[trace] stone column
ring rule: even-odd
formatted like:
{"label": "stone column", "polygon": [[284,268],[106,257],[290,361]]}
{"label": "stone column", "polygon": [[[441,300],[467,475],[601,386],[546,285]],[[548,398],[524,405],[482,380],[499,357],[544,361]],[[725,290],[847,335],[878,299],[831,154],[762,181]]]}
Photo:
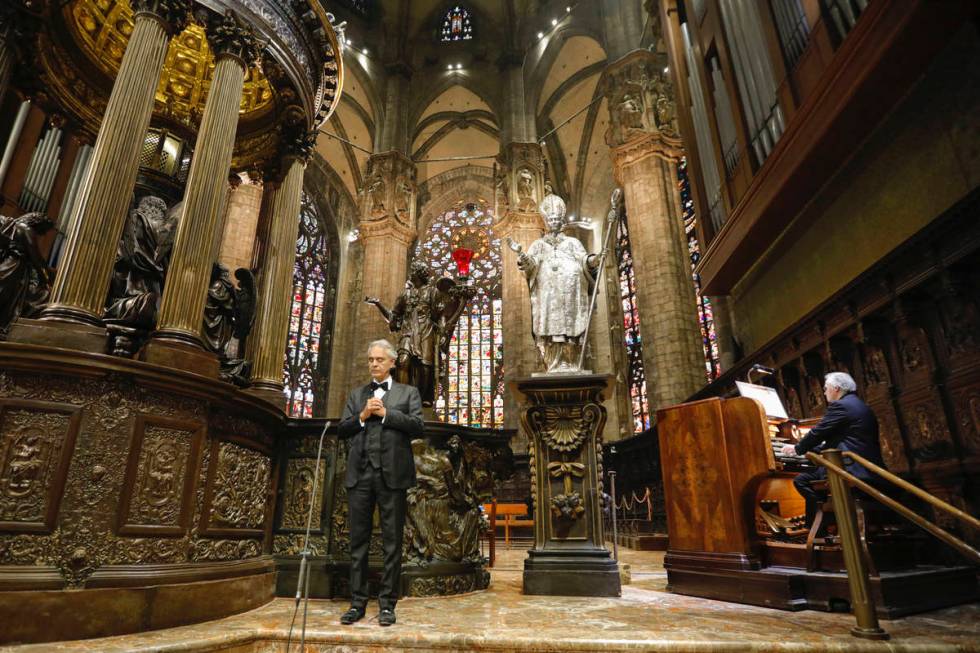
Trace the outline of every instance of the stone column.
{"label": "stone column", "polygon": [[[90,170],[80,189],[74,214],[48,307],[42,312],[42,319],[99,326],[119,237],[122,232],[138,169],[139,155],[149,124],[161,71],[170,38],[185,28],[191,0],[133,0],[134,26],[111,93],[91,158]],[[87,346],[70,338],[61,338],[62,346]]]}
{"label": "stone column", "polygon": [[683,155],[682,144],[677,134],[672,86],[662,72],[666,64],[666,57],[645,51],[636,51],[611,65],[607,71],[605,92],[610,112],[610,129],[607,134],[617,182],[623,189],[634,264],[638,279],[637,298],[641,321],[644,366],[651,412],[682,401],[705,384],[704,358],[677,182],[677,165]]}
{"label": "stone column", "polygon": [[[538,143],[511,143],[503,147],[498,159],[496,186],[498,212],[501,216],[494,227],[494,232],[501,240],[502,261],[503,345],[505,380],[508,386],[517,379],[543,369],[531,335],[531,313],[529,293],[525,277],[517,265],[517,255],[503,242],[505,238],[511,238],[526,250],[532,242],[543,235],[543,222],[537,207],[544,195],[544,156]],[[519,428],[519,409],[517,393],[508,391],[504,397],[504,428]],[[514,441],[515,452],[522,454],[527,444],[526,438]]]}
{"label": "stone column", "polygon": [[234,144],[245,73],[249,65],[257,58],[258,45],[252,33],[230,13],[212,21],[207,28],[208,41],[216,60],[214,71],[195,146],[167,279],[162,299],[157,329],[140,354],[142,360],[181,368],[211,376],[217,376],[218,362],[215,356],[204,353],[200,335],[211,270],[217,254],[215,232],[219,225]]}
{"label": "stone column", "polygon": [[249,391],[281,408],[285,407],[285,397],[283,393],[283,363],[287,340],[293,292],[293,279],[305,167],[315,142],[316,132],[311,132],[288,142],[283,162],[284,175],[281,182],[272,192],[268,207],[271,214],[261,270],[258,295],[259,304],[254,328],[250,339],[252,367],[252,384]]}
{"label": "stone column", "polygon": [[[362,251],[362,297],[377,297],[389,308],[405,286],[409,251],[417,236],[415,166],[412,161],[399,152],[393,151],[373,156],[369,159],[361,201],[361,218],[359,226]],[[359,300],[354,305],[353,322],[356,326],[352,340],[351,371],[349,385],[367,377],[366,358],[367,345],[372,341],[381,338],[393,338],[378,309]]]}

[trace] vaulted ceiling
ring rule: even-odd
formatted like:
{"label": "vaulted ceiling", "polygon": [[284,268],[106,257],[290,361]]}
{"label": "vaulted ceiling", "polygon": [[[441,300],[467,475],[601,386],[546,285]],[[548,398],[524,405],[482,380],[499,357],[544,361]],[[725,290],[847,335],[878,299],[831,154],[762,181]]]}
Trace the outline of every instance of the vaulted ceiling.
{"label": "vaulted ceiling", "polygon": [[[595,0],[469,0],[460,4],[474,16],[474,39],[444,44],[437,35],[446,11],[456,5],[442,0],[384,0],[374,4],[368,19],[336,8],[337,15],[348,20],[347,34],[351,44],[346,53],[347,72],[343,100],[325,131],[346,141],[328,135],[320,136],[318,149],[356,198],[369,151],[378,151],[387,110],[402,112],[409,155],[417,162],[419,183],[458,167],[473,165],[491,167],[501,147],[501,133],[510,100],[499,63],[504,55],[523,62],[525,112],[532,118],[535,137],[544,138],[550,177],[575,211],[591,213],[602,211],[613,183],[611,164],[604,136],[609,118],[601,92],[600,78],[608,60],[602,41],[601,17]],[[410,70],[407,94],[395,106],[386,106],[387,80],[392,71]]]}

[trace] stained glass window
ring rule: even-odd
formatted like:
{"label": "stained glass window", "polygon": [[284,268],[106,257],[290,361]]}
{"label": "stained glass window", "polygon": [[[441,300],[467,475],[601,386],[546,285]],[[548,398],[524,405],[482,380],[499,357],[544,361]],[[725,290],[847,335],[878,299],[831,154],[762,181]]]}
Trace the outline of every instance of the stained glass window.
{"label": "stained glass window", "polygon": [[462,203],[435,219],[429,231],[416,246],[413,257],[425,261],[436,275],[455,273],[456,266],[451,253],[460,247],[474,250],[470,271],[470,281],[477,292],[464,311],[449,344],[447,378],[438,384],[435,411],[440,420],[476,427],[499,428],[503,423],[503,401],[504,391],[502,345],[502,305],[501,294],[500,241],[492,231],[493,211],[482,202],[478,203]]}
{"label": "stained glass window", "polygon": [[642,347],[640,331],[640,320],[636,292],[636,283],[627,221],[621,215],[617,225],[616,253],[618,262],[619,281],[624,323],[624,336],[627,355],[627,364],[629,375],[629,386],[634,432],[642,432],[650,427],[650,414],[642,355]]}
{"label": "stained glass window", "polygon": [[700,250],[696,232],[697,218],[687,173],[687,162],[685,157],[678,165],[678,180],[682,205],[685,234],[687,238],[697,305],[698,316],[706,364],[706,373],[709,383],[720,375],[720,365],[719,350],[713,318],[713,312],[710,300],[702,294],[700,278],[694,270],[700,258]]}
{"label": "stained glass window", "polygon": [[470,12],[460,5],[454,5],[447,12],[443,20],[441,32],[441,41],[450,41],[469,40],[473,38],[473,21]]}
{"label": "stained glass window", "polygon": [[314,409],[325,397],[326,356],[327,344],[332,327],[334,290],[330,284],[330,250],[324,229],[324,224],[312,199],[304,192],[301,204],[299,232],[296,249],[293,296],[284,366],[284,392],[286,396],[288,414],[293,417],[309,418],[314,416]]}

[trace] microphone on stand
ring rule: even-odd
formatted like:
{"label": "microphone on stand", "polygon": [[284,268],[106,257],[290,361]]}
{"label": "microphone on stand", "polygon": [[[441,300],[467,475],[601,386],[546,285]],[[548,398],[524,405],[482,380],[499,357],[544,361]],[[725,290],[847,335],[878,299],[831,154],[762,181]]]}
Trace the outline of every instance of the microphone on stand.
{"label": "microphone on stand", "polygon": [[286,653],[290,649],[292,633],[301,599],[304,604],[303,617],[301,629],[300,652],[305,649],[305,636],[309,596],[309,558],[311,554],[309,542],[313,511],[316,504],[319,479],[319,470],[321,462],[323,442],[330,425],[330,421],[326,419],[319,440],[313,480],[313,487],[309,505],[302,551],[296,590],[294,612],[287,637]]}

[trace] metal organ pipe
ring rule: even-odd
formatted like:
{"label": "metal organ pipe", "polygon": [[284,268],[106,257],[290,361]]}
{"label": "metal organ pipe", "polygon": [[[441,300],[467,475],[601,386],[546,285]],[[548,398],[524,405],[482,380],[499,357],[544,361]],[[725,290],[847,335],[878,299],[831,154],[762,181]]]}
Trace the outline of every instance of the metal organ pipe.
{"label": "metal organ pipe", "polygon": [[31,101],[26,99],[20,106],[4,151],[2,160],[0,160],[0,185],[2,185],[11,164],[16,147],[20,137],[29,112]]}

